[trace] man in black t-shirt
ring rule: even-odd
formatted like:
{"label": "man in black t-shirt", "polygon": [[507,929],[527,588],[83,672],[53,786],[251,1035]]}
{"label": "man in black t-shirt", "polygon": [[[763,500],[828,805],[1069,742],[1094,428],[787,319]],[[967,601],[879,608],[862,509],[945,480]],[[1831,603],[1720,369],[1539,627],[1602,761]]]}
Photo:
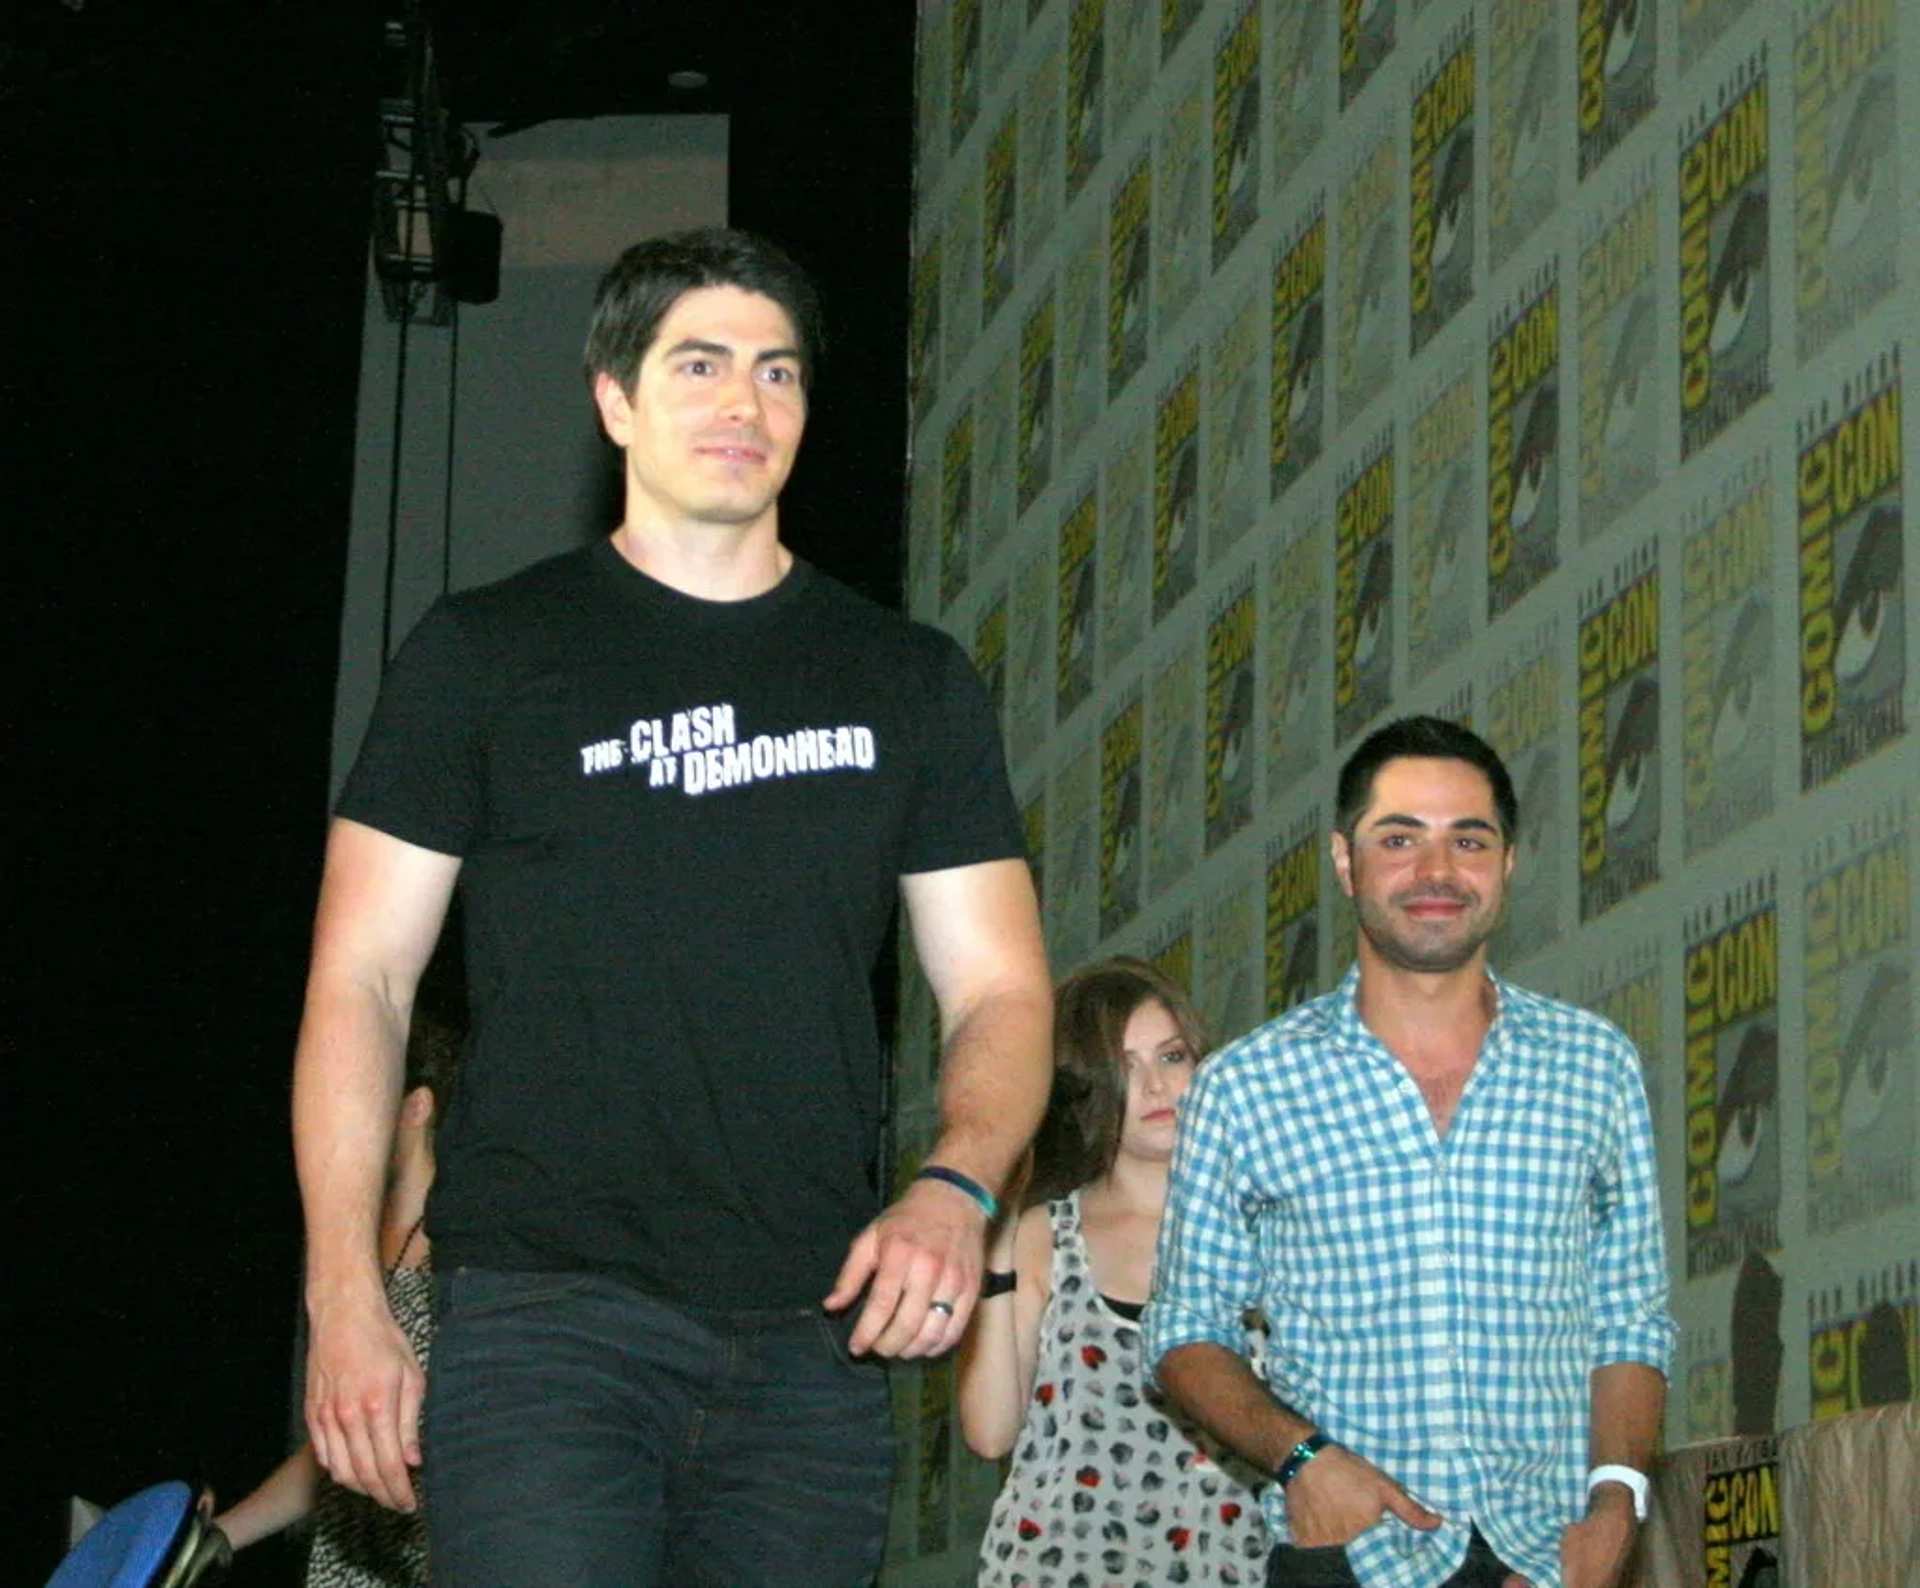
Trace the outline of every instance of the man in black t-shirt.
{"label": "man in black t-shirt", "polygon": [[[786,256],[743,233],[709,231],[655,239],[627,251],[600,286],[586,359],[602,427],[625,455],[625,517],[608,539],[437,605],[397,657],[331,831],[295,1085],[295,1142],[308,1227],[309,1423],[318,1457],[339,1481],[410,1510],[424,1424],[435,1584],[836,1584],[864,1581],[878,1568],[892,1455],[881,1358],[931,1356],[958,1343],[977,1295],[993,1198],[1037,1122],[1049,1085],[1050,994],[1033,893],[990,707],[966,657],[948,637],[867,603],[798,560],[779,542],[777,504],[802,434],[820,335],[812,287]],[[373,1241],[411,999],[457,878],[464,895],[474,1036],[444,1127],[428,1223],[440,1277],[432,1390],[385,1308]],[[920,1178],[875,1214],[880,1053],[867,984],[900,895],[945,1031],[939,1131]]]}

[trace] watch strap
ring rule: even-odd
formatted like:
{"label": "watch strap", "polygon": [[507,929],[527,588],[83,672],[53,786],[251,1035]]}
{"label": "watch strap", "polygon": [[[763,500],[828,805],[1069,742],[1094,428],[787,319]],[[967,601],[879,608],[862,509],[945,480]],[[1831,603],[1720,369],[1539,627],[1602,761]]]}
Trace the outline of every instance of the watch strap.
{"label": "watch strap", "polygon": [[1294,1446],[1275,1474],[1277,1484],[1284,1491],[1303,1467],[1332,1442],[1324,1431],[1316,1429]]}

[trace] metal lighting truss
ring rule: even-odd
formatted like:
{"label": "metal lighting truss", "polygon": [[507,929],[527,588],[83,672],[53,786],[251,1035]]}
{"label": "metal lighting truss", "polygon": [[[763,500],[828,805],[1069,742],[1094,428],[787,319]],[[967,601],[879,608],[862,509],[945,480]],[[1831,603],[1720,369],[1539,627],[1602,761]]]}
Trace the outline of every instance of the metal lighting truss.
{"label": "metal lighting truss", "polygon": [[381,97],[379,103],[380,162],[375,179],[373,258],[388,316],[393,321],[445,325],[451,322],[455,306],[442,281],[456,203],[450,189],[456,173],[430,27],[423,0],[394,0],[383,20]]}

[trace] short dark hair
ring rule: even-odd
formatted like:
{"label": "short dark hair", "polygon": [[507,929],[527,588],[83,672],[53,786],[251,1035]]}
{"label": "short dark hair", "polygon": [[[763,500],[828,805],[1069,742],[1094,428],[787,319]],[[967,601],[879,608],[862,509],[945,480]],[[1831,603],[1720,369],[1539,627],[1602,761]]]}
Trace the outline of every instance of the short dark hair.
{"label": "short dark hair", "polygon": [[817,290],[803,269],[778,247],[748,232],[725,228],[701,228],[652,237],[628,248],[599,281],[584,352],[585,371],[589,384],[604,372],[630,393],[661,321],[685,293],[704,288],[730,286],[768,297],[784,311],[796,335],[803,382],[811,384],[824,350],[824,327]]}
{"label": "short dark hair", "polygon": [[1519,833],[1519,807],[1511,777],[1497,752],[1485,740],[1464,725],[1432,716],[1411,716],[1390,722],[1365,738],[1342,766],[1337,784],[1335,828],[1350,838],[1371,797],[1375,778],[1382,765],[1396,758],[1423,758],[1457,760],[1474,766],[1488,778],[1505,840],[1511,843]]}
{"label": "short dark hair", "polygon": [[1124,1039],[1127,1022],[1142,1005],[1156,1000],[1166,1007],[1196,1063],[1205,1056],[1210,1046],[1207,1028],[1186,991],[1153,964],[1131,956],[1116,956],[1096,962],[1067,977],[1056,989],[1054,1031],[1055,1071],[1047,1110],[1034,1139],[1035,1166],[1030,1198],[1035,1202],[1060,1197],[1107,1174],[1118,1156],[1127,1098]]}

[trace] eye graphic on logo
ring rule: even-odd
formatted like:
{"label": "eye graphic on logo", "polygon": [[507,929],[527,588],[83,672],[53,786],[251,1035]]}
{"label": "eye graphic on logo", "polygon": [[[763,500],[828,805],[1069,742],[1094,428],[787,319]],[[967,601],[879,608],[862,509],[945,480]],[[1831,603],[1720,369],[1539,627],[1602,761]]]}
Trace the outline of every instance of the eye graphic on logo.
{"label": "eye graphic on logo", "polygon": [[1451,594],[1462,570],[1464,560],[1462,554],[1472,470],[1466,464],[1456,464],[1450,471],[1433,524],[1432,561],[1429,577],[1429,604],[1437,607]]}
{"label": "eye graphic on logo", "polygon": [[1546,494],[1557,441],[1558,409],[1557,390],[1549,385],[1536,393],[1516,452],[1510,522],[1515,535],[1524,533],[1531,525]]}
{"label": "eye graphic on logo", "polygon": [[1718,1106],[1720,1144],[1716,1158],[1716,1172],[1722,1187],[1738,1186],[1752,1174],[1764,1148],[1775,1105],[1778,1066],[1777,1035],[1772,1025],[1757,1020],[1746,1029]]}
{"label": "eye graphic on logo", "polygon": [[1636,295],[1622,321],[1619,338],[1608,371],[1603,426],[1603,445],[1610,450],[1616,450],[1628,441],[1650,382],[1650,357],[1654,342],[1653,293],[1644,291]]}
{"label": "eye graphic on logo", "polygon": [[1191,527],[1198,484],[1198,460],[1196,447],[1190,442],[1185,444],[1175,461],[1173,477],[1169,488],[1166,554],[1169,561],[1184,552]]}
{"label": "eye graphic on logo", "polygon": [[1755,720],[1758,695],[1765,678],[1769,627],[1765,606],[1752,596],[1744,603],[1736,621],[1714,685],[1710,750],[1716,764],[1731,762],[1746,745]]}
{"label": "eye graphic on logo", "polygon": [[1314,398],[1321,363],[1323,314],[1320,299],[1316,297],[1301,309],[1294,333],[1291,373],[1287,401],[1290,424],[1297,426],[1305,417]]}
{"label": "eye graphic on logo", "polygon": [[1516,99],[1517,114],[1509,156],[1510,179],[1517,184],[1543,163],[1549,147],[1547,136],[1547,109],[1552,80],[1553,60],[1547,33],[1543,30],[1535,39]]}
{"label": "eye graphic on logo", "polygon": [[1737,344],[1766,285],[1768,199],[1763,191],[1752,188],[1743,195],[1736,210],[1712,284],[1709,347],[1714,356],[1724,355]]}
{"label": "eye graphic on logo", "polygon": [[1904,572],[1904,561],[1899,509],[1883,503],[1872,508],[1842,580],[1837,615],[1840,631],[1833,659],[1839,677],[1849,685],[1858,683],[1879,654],[1884,640],[1898,625],[1891,620],[1897,609]]}
{"label": "eye graphic on logo", "polygon": [[1123,288],[1121,298],[1120,326],[1123,340],[1130,341],[1139,327],[1145,310],[1148,262],[1148,251],[1145,233],[1140,231],[1128,242],[1123,277]]}
{"label": "eye graphic on logo", "polygon": [[1352,665],[1359,671],[1366,671],[1373,663],[1386,629],[1392,580],[1390,541],[1382,537],[1376,539],[1369,551],[1367,565],[1359,586],[1356,610],[1356,633]]}
{"label": "eye graphic on logo", "polygon": [[1374,227],[1360,276],[1356,301],[1355,340],[1360,347],[1369,347],[1385,329],[1385,298],[1390,276],[1391,225],[1383,223]]}
{"label": "eye graphic on logo", "polygon": [[1258,82],[1257,76],[1240,89],[1229,148],[1227,192],[1237,195],[1249,177],[1258,149],[1258,120],[1259,102],[1254,90]]}
{"label": "eye graphic on logo", "polygon": [[1908,1004],[1909,979],[1905,969],[1885,961],[1876,967],[1851,1026],[1841,1058],[1843,1076],[1840,1115],[1843,1128],[1851,1134],[1867,1130],[1878,1120],[1893,1082],[1896,1065],[1907,1061],[1902,1023]]}
{"label": "eye graphic on logo", "polygon": [[1443,268],[1463,240],[1469,245],[1468,261],[1471,253],[1473,152],[1471,135],[1460,135],[1451,140],[1438,183],[1429,261],[1436,273]]}
{"label": "eye graphic on logo", "polygon": [[1609,829],[1618,832],[1632,822],[1653,785],[1652,769],[1658,736],[1658,687],[1645,674],[1635,678],[1608,754],[1608,789],[1605,818]]}
{"label": "eye graphic on logo", "polygon": [[1030,402],[1029,423],[1025,448],[1027,466],[1030,470],[1045,462],[1047,455],[1051,411],[1053,376],[1052,362],[1049,358],[1037,365]]}
{"label": "eye graphic on logo", "polygon": [[1253,680],[1251,672],[1244,670],[1235,675],[1223,723],[1220,779],[1228,788],[1237,783],[1243,772],[1251,770],[1251,759],[1244,754],[1249,744],[1253,707]]}
{"label": "eye graphic on logo", "polygon": [[1295,117],[1309,109],[1317,88],[1316,74],[1320,28],[1317,17],[1310,15],[1296,33],[1299,42],[1298,51],[1287,70],[1283,72],[1278,101],[1289,117]]}
{"label": "eye graphic on logo", "polygon": [[1518,863],[1523,869],[1523,877],[1550,856],[1557,823],[1557,769],[1555,756],[1549,752],[1543,752],[1536,757],[1529,772],[1519,807],[1523,817],[1520,829]]}
{"label": "eye graphic on logo", "polygon": [[1843,253],[1857,239],[1882,189],[1892,188],[1894,172],[1890,155],[1893,135],[1895,106],[1891,83],[1887,77],[1874,75],[1863,86],[1852,111],[1829,177],[1831,204],[1827,234],[1828,253]]}
{"label": "eye graphic on logo", "polygon": [[1074,576],[1074,583],[1070,601],[1070,616],[1066,654],[1069,665],[1078,663],[1084,655],[1091,636],[1092,623],[1094,568],[1090,559],[1081,563]]}
{"label": "eye graphic on logo", "polygon": [[1641,33],[1643,14],[1643,0],[1610,0],[1607,10],[1607,21],[1603,59],[1603,69],[1606,77],[1611,80],[1620,76],[1633,61]]}

